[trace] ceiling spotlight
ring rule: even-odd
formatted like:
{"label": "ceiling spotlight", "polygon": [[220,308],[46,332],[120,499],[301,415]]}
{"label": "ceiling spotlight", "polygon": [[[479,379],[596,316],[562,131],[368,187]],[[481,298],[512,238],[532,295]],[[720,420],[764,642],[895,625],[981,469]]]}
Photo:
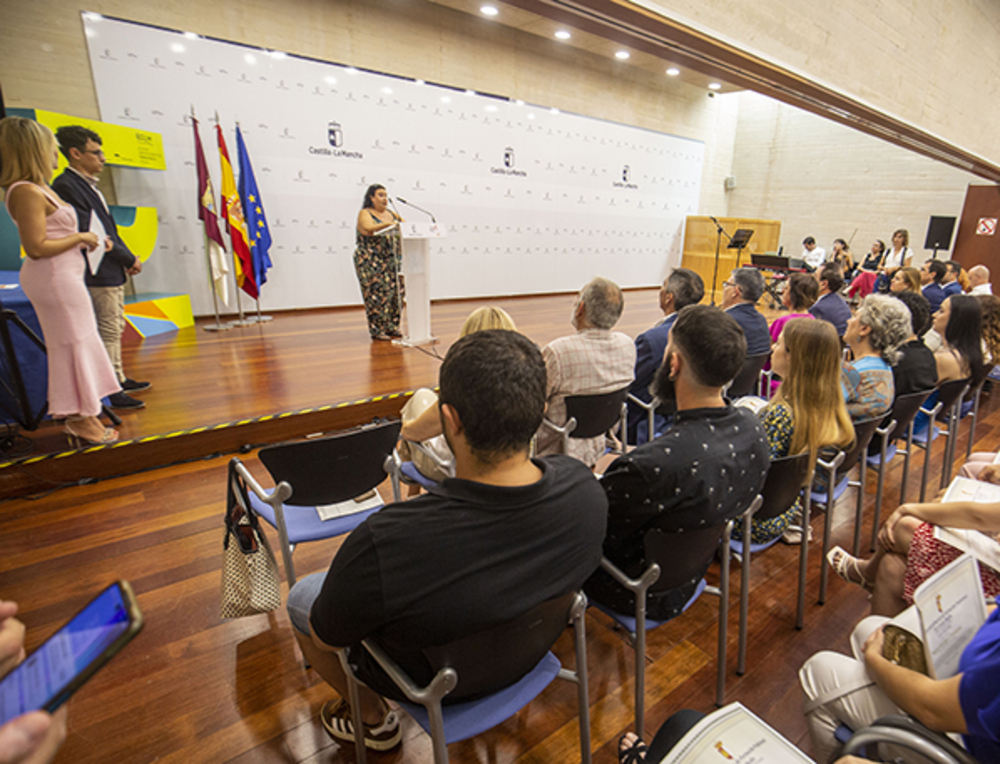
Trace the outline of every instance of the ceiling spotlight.
{"label": "ceiling spotlight", "polygon": [[387,95],[392,94],[392,89],[388,87],[384,87],[381,89],[383,93]]}
{"label": "ceiling spotlight", "polygon": [[195,40],[200,39],[200,36],[198,34],[191,32],[184,32],[183,35],[186,39]]}
{"label": "ceiling spotlight", "polygon": [[675,67],[671,67],[666,70],[666,74],[670,76],[676,76],[680,74],[680,70],[679,69]]}
{"label": "ceiling spotlight", "polygon": [[446,104],[451,102],[451,98],[448,96],[442,96],[441,98],[441,102]]}
{"label": "ceiling spotlight", "polygon": [[422,79],[417,79],[413,82],[417,85],[424,85],[425,83],[426,82]]}
{"label": "ceiling spotlight", "polygon": [[485,5],[480,8],[481,13],[486,16],[493,17],[498,15],[499,11],[496,6],[490,5]]}
{"label": "ceiling spotlight", "polygon": [[630,58],[629,52],[624,50],[620,50],[615,53],[615,57],[619,60],[626,60]]}
{"label": "ceiling spotlight", "polygon": [[275,50],[270,52],[271,58],[277,60],[282,60],[288,57],[285,52]]}
{"label": "ceiling spotlight", "polygon": [[709,83],[708,88],[711,90],[716,91],[722,88],[721,84],[716,82],[711,82],[713,83]]}
{"label": "ceiling spotlight", "polygon": [[554,36],[558,39],[563,40],[567,40],[571,38],[570,32],[563,30],[556,31]]}

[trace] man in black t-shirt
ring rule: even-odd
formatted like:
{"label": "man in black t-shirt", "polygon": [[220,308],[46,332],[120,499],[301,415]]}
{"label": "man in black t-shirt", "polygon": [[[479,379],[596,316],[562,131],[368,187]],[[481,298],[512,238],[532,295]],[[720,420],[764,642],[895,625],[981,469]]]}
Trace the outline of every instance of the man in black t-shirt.
{"label": "man in black t-shirt", "polygon": [[[644,549],[644,536],[649,529],[679,531],[720,524],[745,512],[762,488],[769,465],[769,449],[764,430],[751,410],[727,405],[722,390],[742,368],[747,346],[741,329],[734,319],[714,307],[694,305],[682,309],[671,329],[663,361],[653,380],[653,393],[661,400],[676,400],[677,411],[672,427],[659,438],[640,446],[610,464],[601,481],[609,500],[608,528],[603,553],[630,577],[639,578],[648,566]],[[647,596],[647,614],[653,620],[666,620],[679,614],[692,594],[709,563],[706,558],[702,573],[678,588],[652,592]],[[622,613],[634,613],[634,594],[617,584],[605,571],[599,570],[587,581],[586,592],[592,599]]]}
{"label": "man in black t-shirt", "polygon": [[[579,461],[562,455],[530,460],[529,444],[542,419],[546,397],[546,369],[538,348],[519,333],[495,330],[470,334],[451,347],[441,368],[439,401],[444,434],[455,455],[456,475],[417,499],[387,506],[370,517],[347,538],[326,573],[302,578],[288,595],[289,613],[305,657],[344,699],[347,685],[334,649],[348,646],[351,665],[370,689],[360,688],[365,744],[378,751],[393,747],[400,740],[399,722],[380,695],[400,700],[404,696],[358,643],[371,637],[420,685],[433,677],[420,648],[444,644],[515,618],[540,603],[579,588],[599,563],[608,503],[593,474]],[[340,740],[355,739],[348,703],[338,699],[323,706],[320,719],[329,733]],[[462,700],[461,683],[446,701]]]}

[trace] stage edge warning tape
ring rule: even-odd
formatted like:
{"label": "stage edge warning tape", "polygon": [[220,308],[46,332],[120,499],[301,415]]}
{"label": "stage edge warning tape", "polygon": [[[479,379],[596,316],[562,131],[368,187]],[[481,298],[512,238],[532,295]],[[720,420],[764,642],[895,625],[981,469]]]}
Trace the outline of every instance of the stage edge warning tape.
{"label": "stage edge warning tape", "polygon": [[349,407],[410,397],[416,392],[412,390],[356,400],[272,414],[268,414],[253,418],[198,427],[134,439],[116,441],[112,444],[91,446],[65,451],[27,457],[0,463],[0,470],[19,465],[32,465],[44,461],[66,458],[80,454],[88,454],[131,445],[152,443],[188,435],[193,435],[234,427],[243,427],[264,422],[313,413],[320,413]]}

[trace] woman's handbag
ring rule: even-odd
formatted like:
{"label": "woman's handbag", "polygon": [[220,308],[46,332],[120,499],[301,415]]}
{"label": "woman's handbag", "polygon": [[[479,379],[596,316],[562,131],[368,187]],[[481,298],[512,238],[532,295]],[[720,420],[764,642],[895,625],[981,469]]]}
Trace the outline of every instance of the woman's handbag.
{"label": "woman's handbag", "polygon": [[235,468],[240,460],[234,459],[229,462],[227,493],[227,506],[225,520],[224,561],[222,573],[222,594],[220,612],[221,618],[234,618],[274,611],[281,603],[279,575],[275,557],[267,539],[261,530],[257,516],[250,507],[246,484]]}

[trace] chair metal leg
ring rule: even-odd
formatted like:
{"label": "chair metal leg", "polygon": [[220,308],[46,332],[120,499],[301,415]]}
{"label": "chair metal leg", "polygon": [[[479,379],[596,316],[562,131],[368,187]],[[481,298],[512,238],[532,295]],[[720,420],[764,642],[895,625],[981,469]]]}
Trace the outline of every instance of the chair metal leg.
{"label": "chair metal leg", "polygon": [[717,681],[716,704],[720,708],[724,704],[726,665],[726,652],[730,580],[730,561],[729,548],[733,521],[729,521],[726,526],[722,537],[720,603],[717,663]]}
{"label": "chair metal leg", "polygon": [[946,447],[945,462],[943,466],[940,488],[945,489],[950,482],[953,465],[955,457],[958,435],[958,428],[960,424],[960,415],[962,399],[961,396],[955,403],[949,415],[948,426],[948,435],[946,443]]}
{"label": "chair metal leg", "polygon": [[855,528],[854,533],[853,554],[856,558],[860,555],[861,529],[863,519],[865,488],[866,484],[867,464],[866,453],[862,453],[860,458],[858,467],[859,477],[857,483],[849,483],[849,485],[856,485],[857,490]]}
{"label": "chair metal leg", "polygon": [[[830,537],[832,530],[832,517],[834,502],[834,494],[836,475],[836,469],[829,470],[828,494],[825,509],[824,528],[822,544],[820,590],[818,604],[824,604],[827,590],[828,578],[828,567],[825,561],[830,545]],[[807,534],[804,530],[804,540],[807,540]]]}
{"label": "chair metal leg", "polygon": [[976,426],[978,422],[978,415],[982,385],[980,385],[976,390],[973,401],[973,407],[970,416],[970,420],[969,435],[967,444],[966,461],[970,458],[972,451],[974,440]]}
{"label": "chair metal leg", "polygon": [[880,525],[881,510],[882,506],[888,442],[888,431],[884,431],[881,436],[880,459],[877,471],[878,475],[871,541],[871,552],[876,550],[878,529]]}
{"label": "chair metal leg", "polygon": [[746,668],[746,660],[748,629],[748,602],[749,596],[751,552],[750,548],[751,518],[744,516],[743,521],[743,550],[741,562],[741,585],[737,675],[744,675]]}
{"label": "chair metal leg", "polygon": [[[338,650],[338,656],[341,662],[348,685],[348,699],[351,709],[351,716],[354,720],[362,718],[361,713],[360,695],[358,685],[348,664],[346,649]],[[355,738],[355,751],[357,764],[366,764],[366,749],[363,739],[363,735],[357,735]]]}
{"label": "chair metal leg", "polygon": [[646,627],[646,601],[645,592],[641,597],[636,594],[636,630],[633,641],[635,657],[635,732],[640,738],[644,738],[644,695],[645,673]]}
{"label": "chair metal leg", "polygon": [[[933,429],[929,429],[928,438],[924,452],[924,460],[919,497],[920,503],[925,503],[926,489],[929,474],[930,460],[933,443]],[[931,428],[934,427],[933,420],[929,426]]]}
{"label": "chair metal leg", "polygon": [[799,579],[798,587],[797,606],[796,629],[802,630],[804,623],[805,593],[805,584],[807,575],[808,555],[808,532],[811,525],[810,521],[811,507],[811,484],[804,489],[804,503],[802,513],[802,536],[800,544]]}
{"label": "chair metal leg", "polygon": [[903,467],[902,481],[900,491],[900,505],[906,503],[905,499],[909,474],[910,462],[911,455],[913,452],[913,437],[915,422],[911,420],[907,433],[906,449]]}
{"label": "chair metal leg", "polygon": [[448,764],[449,760],[443,722],[443,715],[440,700],[425,706],[428,713],[433,748],[434,764]]}
{"label": "chair metal leg", "polygon": [[581,755],[582,764],[591,764],[591,737],[589,707],[588,670],[586,651],[585,617],[586,605],[586,598],[582,594],[578,597],[582,600],[579,613],[574,620],[574,643],[576,658],[575,680],[577,684]]}

